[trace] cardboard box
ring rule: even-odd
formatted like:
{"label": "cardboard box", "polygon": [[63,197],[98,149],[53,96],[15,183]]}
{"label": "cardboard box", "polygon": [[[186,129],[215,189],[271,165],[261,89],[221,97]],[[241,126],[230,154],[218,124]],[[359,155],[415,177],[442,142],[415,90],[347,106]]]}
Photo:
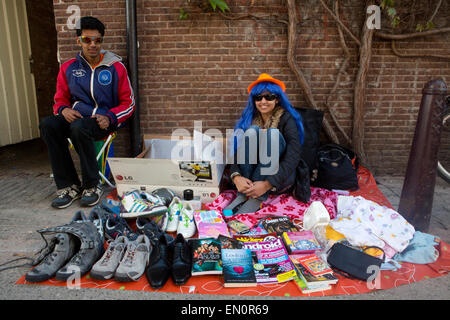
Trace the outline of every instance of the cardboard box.
{"label": "cardboard box", "polygon": [[201,141],[199,146],[199,137],[196,132],[193,139],[174,140],[171,136],[157,135],[144,135],[144,151],[135,158],[109,158],[108,161],[116,184],[118,195],[134,190],[140,190],[150,192],[156,189],[165,187],[171,189],[182,199],[184,189],[193,189],[194,197],[199,196],[202,203],[213,202],[220,192],[219,186],[225,166],[223,147],[223,139],[214,139],[200,133]]}

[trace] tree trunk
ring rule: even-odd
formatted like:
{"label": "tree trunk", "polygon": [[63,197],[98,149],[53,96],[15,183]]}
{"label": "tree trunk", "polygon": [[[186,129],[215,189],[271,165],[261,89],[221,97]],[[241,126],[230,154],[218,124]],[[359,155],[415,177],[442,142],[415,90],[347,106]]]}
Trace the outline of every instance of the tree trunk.
{"label": "tree trunk", "polygon": [[[305,98],[309,106],[314,109],[319,109],[313,97],[312,91],[308,83],[296,61],[295,54],[296,45],[297,41],[297,23],[298,23],[296,11],[296,7],[295,0],[287,0],[287,5],[289,17],[288,32],[288,46],[287,57],[288,63],[291,69],[294,73],[301,88],[305,96]],[[333,129],[328,122],[324,117],[323,121],[323,125],[325,132],[331,140],[333,142],[339,144],[339,140]]]}
{"label": "tree trunk", "polygon": [[[353,121],[352,144],[352,148],[358,155],[362,164],[366,164],[367,160],[364,149],[364,132],[365,128],[364,121],[365,111],[366,95],[367,75],[369,70],[372,51],[372,41],[374,30],[372,29],[368,29],[366,23],[365,19],[362,29],[361,42],[359,53],[359,69],[355,80],[354,97],[354,112]],[[375,3],[371,0],[369,0],[364,9],[366,13],[367,6]]]}

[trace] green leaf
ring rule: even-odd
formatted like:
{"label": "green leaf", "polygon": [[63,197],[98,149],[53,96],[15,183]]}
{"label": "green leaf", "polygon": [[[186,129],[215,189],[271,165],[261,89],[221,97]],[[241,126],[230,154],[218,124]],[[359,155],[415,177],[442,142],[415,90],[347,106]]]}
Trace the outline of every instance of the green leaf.
{"label": "green leaf", "polygon": [[180,8],[179,20],[186,20],[188,15],[187,11],[186,13],[184,9],[185,8]]}
{"label": "green leaf", "polygon": [[419,23],[418,25],[417,23],[416,30],[416,31],[421,32],[424,30],[424,26],[423,25]]}
{"label": "green leaf", "polygon": [[393,27],[397,27],[399,25],[400,21],[400,17],[398,16],[396,16],[392,21],[392,23],[391,23]]}
{"label": "green leaf", "polygon": [[215,0],[209,0],[209,2],[214,11],[216,10],[217,5]]}
{"label": "green leaf", "polygon": [[226,11],[224,10],[230,10],[230,9],[225,1],[221,0],[216,0],[217,2],[217,6],[219,6],[219,7],[223,13],[224,12]]}
{"label": "green leaf", "polygon": [[387,12],[390,17],[394,17],[396,14],[396,9],[391,7],[387,10]]}
{"label": "green leaf", "polygon": [[225,10],[230,10],[226,2],[222,0],[209,0],[209,2],[214,11],[215,11],[217,7],[223,12],[225,12]]}
{"label": "green leaf", "polygon": [[434,25],[433,21],[429,21],[426,25],[426,30],[430,30],[434,28],[435,24]]}

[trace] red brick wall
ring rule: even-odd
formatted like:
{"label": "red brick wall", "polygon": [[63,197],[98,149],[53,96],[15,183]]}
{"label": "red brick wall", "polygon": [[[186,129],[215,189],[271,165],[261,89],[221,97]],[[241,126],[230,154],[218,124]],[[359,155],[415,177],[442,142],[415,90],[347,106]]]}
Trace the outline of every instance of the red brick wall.
{"label": "red brick wall", "polygon": [[[187,20],[178,20],[179,8],[186,4],[183,0],[166,1],[148,0],[138,0],[139,83],[142,133],[160,133],[169,134],[177,127],[192,129],[194,120],[202,120],[203,130],[208,128],[231,129],[247,101],[247,87],[261,72],[266,72],[285,82],[290,99],[295,106],[307,106],[293,74],[288,67],[286,56],[287,42],[286,28],[282,23],[258,22],[251,20],[228,21],[216,15],[200,14],[191,14]],[[450,62],[434,59],[398,58],[392,54],[389,43],[375,38],[373,46],[373,56],[368,79],[365,147],[370,162],[369,167],[374,174],[404,174],[406,168],[423,86],[429,79],[441,77],[448,83],[450,79]],[[339,68],[343,60],[343,51],[340,46],[336,25],[330,16],[314,1],[298,1],[300,22],[297,52],[297,61],[310,82],[313,94],[318,104],[322,105],[333,86]],[[101,19],[107,27],[105,48],[126,57],[126,31],[125,0],[116,0],[96,2],[84,1],[53,0],[54,4],[60,55],[62,61],[70,58],[79,50],[74,43],[74,31],[68,31],[65,25],[69,14],[65,12],[69,5],[80,5],[82,15],[93,15]],[[353,54],[349,68],[338,89],[329,101],[346,131],[350,135],[354,78],[357,70],[357,46],[346,36],[348,46]],[[398,42],[397,47],[404,52],[412,53],[421,52],[448,54],[450,39],[449,34]],[[265,6],[270,5],[272,12],[285,12],[282,0],[227,0],[234,13],[241,13],[249,10],[257,15],[267,13]],[[341,1],[341,15],[352,31],[358,36],[361,23],[365,17],[361,1]],[[116,151],[122,155],[126,155],[129,142],[128,133],[120,131]],[[450,9],[450,4],[444,4],[440,11],[444,13]]]}

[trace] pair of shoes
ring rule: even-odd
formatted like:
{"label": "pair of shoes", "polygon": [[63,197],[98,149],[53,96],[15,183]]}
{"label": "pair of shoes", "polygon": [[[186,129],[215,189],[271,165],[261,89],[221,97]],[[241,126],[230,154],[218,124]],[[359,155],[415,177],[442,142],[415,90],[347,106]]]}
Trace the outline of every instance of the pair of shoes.
{"label": "pair of shoes", "polygon": [[81,189],[80,187],[76,185],[72,185],[72,186],[57,190],[56,195],[57,193],[57,197],[52,201],[51,206],[55,208],[61,209],[69,207],[74,201],[81,198]]}
{"label": "pair of shoes", "polygon": [[166,215],[167,211],[167,206],[165,206],[163,201],[157,196],[150,194],[146,192],[140,192],[136,190],[134,191],[128,192],[123,195],[121,202],[126,212],[122,212],[120,215],[124,218],[136,218],[140,216],[159,216]]}
{"label": "pair of shoes", "polygon": [[122,282],[133,281],[137,281],[143,275],[148,264],[151,247],[150,241],[146,235],[140,235],[136,240],[130,241],[124,236],[120,236],[110,243],[105,253],[100,260],[95,263],[90,272],[91,277],[95,279],[104,280],[110,279],[114,276],[115,280]]}
{"label": "pair of shoes", "polygon": [[184,285],[191,276],[192,259],[191,250],[188,244],[182,234],[178,234],[173,244],[174,245],[169,245],[165,236],[162,234],[156,242],[152,243],[153,249],[150,255],[149,264],[146,273],[147,280],[153,289],[158,289],[163,287],[171,275],[173,282],[177,285]]}
{"label": "pair of shoes", "polygon": [[189,202],[184,205],[183,204],[179,197],[174,197],[168,209],[168,222],[165,231],[170,232],[177,232],[177,234],[182,234],[184,238],[190,238],[194,235],[196,231],[196,227],[194,219],[194,210]]}
{"label": "pair of shoes", "polygon": [[57,234],[46,247],[49,248],[54,244],[53,250],[48,250],[49,252],[37,266],[27,274],[26,279],[31,282],[41,282],[49,279],[54,276],[58,280],[65,281],[73,277],[80,277],[87,273],[103,253],[104,252],[103,241],[100,231],[93,222],[98,216],[93,214],[87,219],[82,211],[78,211],[74,216],[70,223],[62,226],[46,228],[38,231],[45,240],[44,234]]}
{"label": "pair of shoes", "polygon": [[55,242],[54,250],[49,254],[45,256],[41,263],[27,273],[25,277],[26,281],[34,283],[46,281],[55,276],[59,269],[60,269],[72,258],[75,253],[77,249],[77,244],[74,237],[66,233],[59,233],[51,240]]}
{"label": "pair of shoes", "polygon": [[52,201],[51,206],[55,208],[61,209],[69,207],[75,200],[80,199],[80,205],[88,207],[96,205],[99,201],[103,192],[102,188],[99,186],[94,187],[85,189],[81,192],[81,187],[74,185],[56,191],[57,197]]}
{"label": "pair of shoes", "polygon": [[118,236],[123,236],[127,237],[130,241],[136,240],[138,236],[133,230],[127,223],[125,219],[116,214],[111,214],[107,219],[105,225],[105,238],[108,240],[115,240]]}

